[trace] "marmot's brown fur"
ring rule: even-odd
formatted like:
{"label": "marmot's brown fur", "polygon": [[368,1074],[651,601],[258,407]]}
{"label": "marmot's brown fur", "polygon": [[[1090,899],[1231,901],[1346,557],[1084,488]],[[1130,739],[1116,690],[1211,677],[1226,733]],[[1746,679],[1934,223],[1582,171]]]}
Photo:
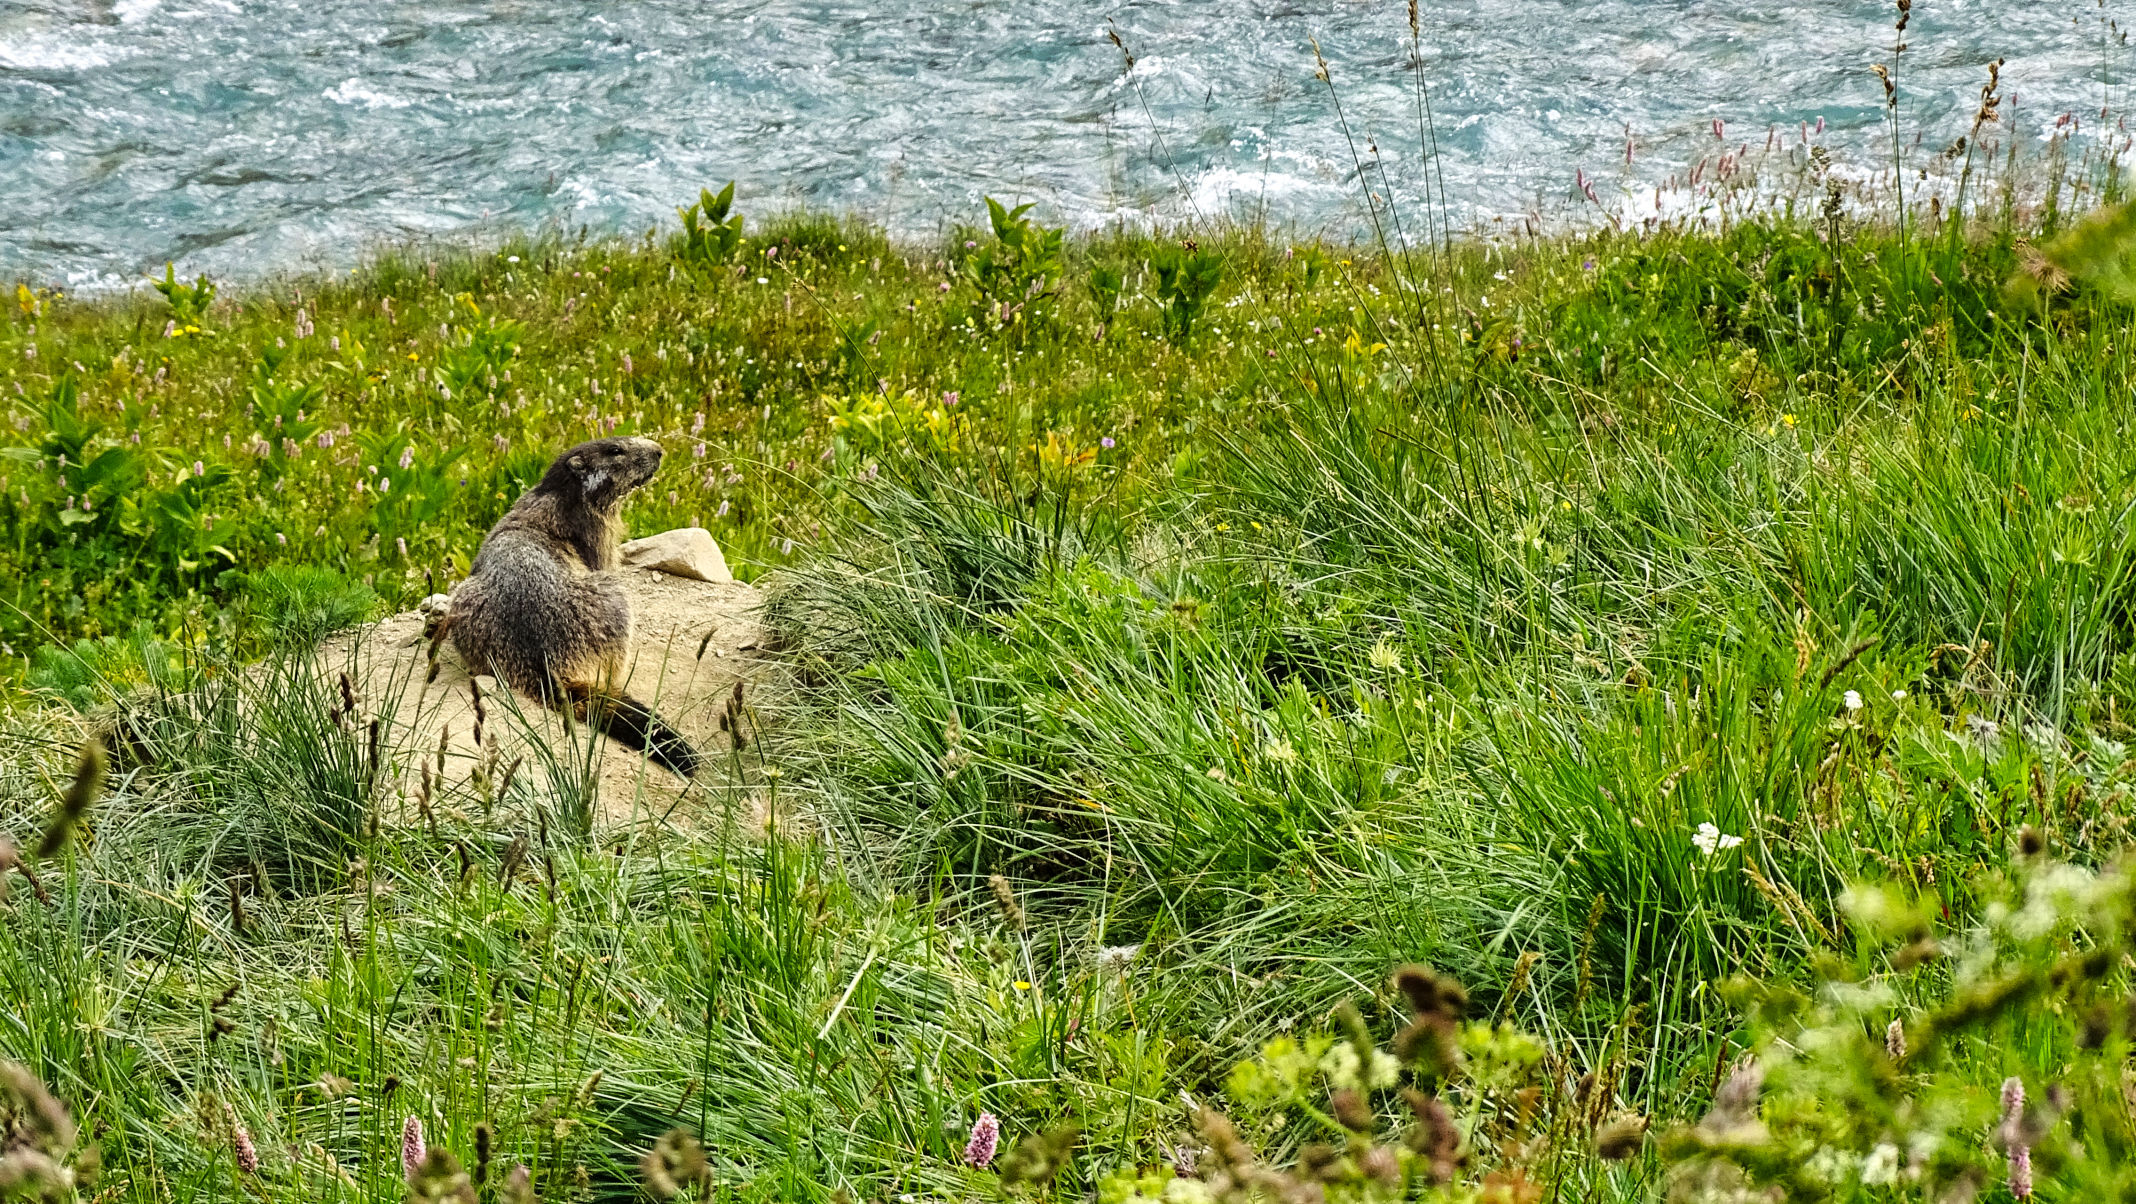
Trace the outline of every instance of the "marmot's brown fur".
{"label": "marmot's brown fur", "polygon": [[645,438],[609,438],[582,443],[561,453],[534,488],[518,500],[484,538],[468,578],[453,591],[446,621],[453,643],[471,673],[491,673],[514,688],[600,725],[610,737],[648,753],[652,760],[688,777],[700,766],[700,755],[645,705],[621,692],[631,628],[630,604],[612,574],[620,564],[621,506],[628,495],[654,476],[664,454],[658,444]]}

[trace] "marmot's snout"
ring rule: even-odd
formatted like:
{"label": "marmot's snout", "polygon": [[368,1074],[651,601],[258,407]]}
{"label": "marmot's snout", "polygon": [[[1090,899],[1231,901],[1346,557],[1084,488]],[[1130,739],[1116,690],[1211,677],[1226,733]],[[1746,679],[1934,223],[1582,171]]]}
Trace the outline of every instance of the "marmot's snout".
{"label": "marmot's snout", "polygon": [[636,488],[643,485],[655,475],[662,461],[664,453],[660,445],[651,439],[640,437],[630,437],[621,441],[625,446],[625,453],[629,459],[630,469],[622,474],[629,479],[629,488]]}

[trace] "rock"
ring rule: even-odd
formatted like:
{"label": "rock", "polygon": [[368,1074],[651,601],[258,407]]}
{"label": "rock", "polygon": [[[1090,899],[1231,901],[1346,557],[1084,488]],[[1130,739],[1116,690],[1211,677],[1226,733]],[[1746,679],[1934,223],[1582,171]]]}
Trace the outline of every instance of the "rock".
{"label": "rock", "polygon": [[703,528],[691,526],[624,543],[620,549],[623,564],[627,567],[643,568],[675,576],[712,583],[731,583],[734,579],[714,538]]}
{"label": "rock", "polygon": [[[693,784],[647,763],[642,753],[610,740],[591,746],[563,715],[487,676],[471,677],[449,639],[439,643],[433,660],[427,641],[430,616],[414,610],[332,637],[317,653],[322,695],[338,703],[338,676],[346,672],[359,699],[358,726],[377,718],[394,777],[382,784],[386,822],[413,824],[423,771],[438,775],[439,752],[445,757],[441,780],[457,800],[478,798],[481,782],[501,783],[514,761],[523,761],[513,793],[521,800],[559,798],[554,765],[575,783],[584,770],[595,774],[595,824],[604,829],[651,820],[663,823],[722,815],[726,791],[742,790],[725,754],[731,747],[729,706],[738,682],[745,684],[744,707],[750,724],[772,724],[784,680],[759,616],[764,597],[746,583],[708,583],[661,572],[620,572],[617,583],[630,603],[633,629],[621,687],[646,702],[703,752],[719,751],[718,769]],[[485,716],[477,744],[475,704],[477,682]],[[499,817],[523,815],[500,800]]]}
{"label": "rock", "polygon": [[423,636],[425,640],[433,640],[438,637],[440,628],[449,612],[450,604],[450,594],[434,593],[424,598],[417,606],[416,611],[423,619]]}

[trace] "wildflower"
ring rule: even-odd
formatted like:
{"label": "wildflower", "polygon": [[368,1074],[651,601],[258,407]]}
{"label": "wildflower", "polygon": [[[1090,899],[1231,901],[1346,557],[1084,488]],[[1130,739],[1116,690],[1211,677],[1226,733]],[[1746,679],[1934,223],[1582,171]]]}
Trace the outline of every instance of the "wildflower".
{"label": "wildflower", "polygon": [[999,1120],[990,1112],[982,1112],[974,1124],[964,1154],[964,1161],[971,1167],[983,1169],[991,1165],[997,1153],[999,1134]]}
{"label": "wildflower", "polygon": [[1894,1018],[1887,1027],[1885,1035],[1885,1045],[1887,1053],[1894,1061],[1902,1060],[1906,1055],[1906,1044],[1903,1024],[1901,1020]]}
{"label": "wildflower", "polygon": [[1298,754],[1289,740],[1278,739],[1269,743],[1263,750],[1265,757],[1279,764],[1292,764],[1298,762]]}
{"label": "wildflower", "polygon": [[943,403],[947,406],[956,406],[960,401],[960,392],[953,390],[943,392],[942,397]]}
{"label": "wildflower", "polygon": [[1101,437],[1100,446],[1105,449],[1113,449],[1116,445],[1115,440],[1110,436]]}
{"label": "wildflower", "polygon": [[422,1124],[418,1116],[409,1115],[404,1122],[402,1138],[402,1160],[405,1178],[412,1184],[415,1180],[419,1170],[427,1157],[427,1147],[424,1140]]}
{"label": "wildflower", "polygon": [[1895,1145],[1885,1142],[1875,1146],[1862,1164],[1860,1175],[1862,1183],[1869,1186],[1884,1186],[1896,1182],[1899,1168],[1899,1153]]}
{"label": "wildflower", "polygon": [[293,332],[295,338],[302,339],[310,337],[314,332],[314,327],[307,313],[302,307],[296,311],[293,322]]}
{"label": "wildflower", "polygon": [[1376,669],[1400,673],[1403,668],[1402,658],[1399,651],[1383,637],[1372,646],[1368,653],[1369,663]]}
{"label": "wildflower", "polygon": [[196,459],[192,466],[192,472],[195,477],[200,477],[205,475],[205,469],[202,461]]}
{"label": "wildflower", "polygon": [[1892,700],[1896,702],[1903,702],[1908,696],[1908,691],[1902,688],[1892,691],[1891,696]]}
{"label": "wildflower", "polygon": [[404,448],[398,462],[399,468],[404,471],[411,467],[413,459],[413,449],[412,444]]}
{"label": "wildflower", "polygon": [[1734,848],[1742,844],[1743,840],[1741,836],[1722,833],[1712,822],[1701,822],[1691,838],[1692,842],[1705,856],[1711,857],[1720,851]]}
{"label": "wildflower", "polygon": [[507,1177],[503,1198],[506,1204],[535,1204],[536,1198],[532,1187],[530,1169],[524,1164],[517,1164]]}
{"label": "wildflower", "polygon": [[238,1168],[247,1175],[257,1173],[259,1166],[259,1157],[253,1140],[247,1128],[242,1123],[233,1120],[233,1131],[232,1135],[233,1151]]}
{"label": "wildflower", "polygon": [[1431,1182],[1442,1185],[1452,1181],[1465,1158],[1461,1152],[1460,1131],[1444,1103],[1435,1095],[1426,1095],[1412,1087],[1402,1091],[1402,1096],[1418,1120],[1405,1141],[1421,1159]]}
{"label": "wildflower", "polygon": [[1849,689],[1843,695],[1842,701],[1845,708],[1851,712],[1859,711],[1863,705],[1863,701],[1859,692]]}

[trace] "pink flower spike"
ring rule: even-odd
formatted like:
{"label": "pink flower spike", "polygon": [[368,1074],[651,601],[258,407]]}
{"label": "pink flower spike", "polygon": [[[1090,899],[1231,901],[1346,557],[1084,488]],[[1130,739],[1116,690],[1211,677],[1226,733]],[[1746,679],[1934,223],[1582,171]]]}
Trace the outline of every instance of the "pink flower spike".
{"label": "pink flower spike", "polygon": [[983,1169],[989,1166],[996,1156],[999,1136],[999,1120],[991,1112],[982,1112],[972,1128],[969,1140],[964,1153],[964,1159],[968,1166]]}
{"label": "pink flower spike", "polygon": [[233,1152],[238,1169],[245,1174],[256,1174],[259,1168],[259,1158],[254,1141],[247,1127],[231,1111],[229,1115],[232,1128],[232,1142]]}
{"label": "pink flower spike", "polygon": [[2008,1157],[2008,1173],[2007,1186],[2012,1195],[2019,1199],[2030,1199],[2033,1194],[2033,1175],[2029,1149],[2024,1146],[2013,1146]]}
{"label": "pink flower spike", "polygon": [[404,1123],[401,1154],[405,1177],[412,1185],[419,1169],[427,1157],[427,1148],[424,1140],[422,1124],[418,1117],[410,1114]]}

